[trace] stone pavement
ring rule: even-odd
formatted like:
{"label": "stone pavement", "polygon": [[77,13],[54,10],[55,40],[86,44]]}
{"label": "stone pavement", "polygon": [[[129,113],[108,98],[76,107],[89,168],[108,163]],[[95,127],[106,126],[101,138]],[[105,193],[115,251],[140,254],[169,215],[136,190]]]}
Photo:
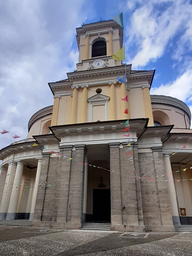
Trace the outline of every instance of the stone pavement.
{"label": "stone pavement", "polygon": [[61,256],[65,255],[69,256],[76,255],[92,256],[97,255],[101,256],[106,255],[127,255],[132,256],[141,255],[150,256],[154,255],[185,256],[192,255],[192,233],[188,232],[178,233],[174,232],[168,233],[126,233],[107,231],[96,231],[74,230],[68,230],[30,227],[12,226],[6,226],[0,225],[0,256],[24,255],[28,256],[29,255],[39,256],[41,255],[48,256],[52,255]]}

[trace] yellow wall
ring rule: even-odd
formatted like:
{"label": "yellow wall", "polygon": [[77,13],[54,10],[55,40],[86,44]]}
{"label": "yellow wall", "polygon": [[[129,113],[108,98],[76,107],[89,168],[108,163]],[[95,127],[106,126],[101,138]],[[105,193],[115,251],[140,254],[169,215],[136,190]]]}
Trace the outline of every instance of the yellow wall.
{"label": "yellow wall", "polygon": [[144,118],[145,116],[145,110],[144,106],[143,93],[142,88],[131,88],[129,92],[129,96],[130,112],[130,117],[131,119],[138,118]]}
{"label": "yellow wall", "polygon": [[62,96],[60,99],[59,107],[58,120],[57,125],[69,124],[70,123],[70,119],[71,105],[71,96]]}

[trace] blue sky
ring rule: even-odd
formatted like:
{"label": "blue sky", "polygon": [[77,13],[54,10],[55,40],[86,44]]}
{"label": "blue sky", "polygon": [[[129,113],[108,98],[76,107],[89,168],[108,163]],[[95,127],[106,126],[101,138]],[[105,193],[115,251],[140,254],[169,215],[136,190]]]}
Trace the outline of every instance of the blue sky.
{"label": "blue sky", "polygon": [[52,94],[48,87],[47,82],[60,80],[66,78],[66,73],[75,70],[78,57],[78,51],[76,41],[76,28],[81,26],[82,24],[111,19],[123,11],[124,21],[124,44],[126,51],[126,64],[132,64],[132,69],[156,70],[150,94],[161,94],[176,97],[183,101],[192,109],[192,2],[185,0],[158,1],[154,0],[145,1],[141,0],[83,0],[48,0],[7,0],[0,2],[0,26],[1,30],[0,45],[0,130],[8,130],[11,134],[0,135],[0,148],[14,142],[12,135],[18,134],[21,138],[26,138],[28,121],[35,112],[44,107],[53,104]]}

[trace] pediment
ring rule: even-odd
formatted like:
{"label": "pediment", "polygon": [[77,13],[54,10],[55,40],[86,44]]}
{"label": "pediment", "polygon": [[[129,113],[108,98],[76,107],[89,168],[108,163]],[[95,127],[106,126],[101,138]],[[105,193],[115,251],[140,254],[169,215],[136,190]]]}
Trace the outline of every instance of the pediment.
{"label": "pediment", "polygon": [[97,94],[87,99],[89,100],[86,101],[90,102],[94,102],[105,101],[109,101],[110,98],[108,96],[100,94],[97,93]]}

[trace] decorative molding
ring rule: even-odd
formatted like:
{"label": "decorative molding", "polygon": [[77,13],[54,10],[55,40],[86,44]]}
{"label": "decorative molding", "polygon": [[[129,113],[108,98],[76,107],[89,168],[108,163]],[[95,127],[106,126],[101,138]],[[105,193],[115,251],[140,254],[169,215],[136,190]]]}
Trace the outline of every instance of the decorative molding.
{"label": "decorative molding", "polygon": [[75,89],[87,87],[88,89],[89,85],[88,83],[84,83],[82,84],[74,84],[70,87],[73,89],[74,89],[77,88]]}
{"label": "decorative molding", "polygon": [[89,121],[92,122],[93,116],[93,106],[100,106],[104,105],[105,107],[105,121],[109,120],[108,119],[108,102],[110,98],[107,96],[101,94],[97,94],[93,96],[87,99],[89,100],[87,100],[89,103]]}
{"label": "decorative molding", "polygon": [[97,94],[93,96],[87,99],[87,100],[89,103],[92,102],[98,102],[103,101],[101,102],[109,101],[110,97],[109,97],[105,95],[99,94]]}
{"label": "decorative molding", "polygon": [[[106,36],[102,35],[101,35],[100,31],[99,33],[95,33],[95,36],[90,39],[90,45],[92,45],[95,40],[97,39],[101,40],[99,39],[104,39],[107,43],[108,39]],[[106,33],[107,33],[107,32],[106,31]]]}
{"label": "decorative molding", "polygon": [[54,96],[54,98],[59,98],[63,96],[71,96],[72,94],[72,92],[64,92],[62,93],[56,93]]}

